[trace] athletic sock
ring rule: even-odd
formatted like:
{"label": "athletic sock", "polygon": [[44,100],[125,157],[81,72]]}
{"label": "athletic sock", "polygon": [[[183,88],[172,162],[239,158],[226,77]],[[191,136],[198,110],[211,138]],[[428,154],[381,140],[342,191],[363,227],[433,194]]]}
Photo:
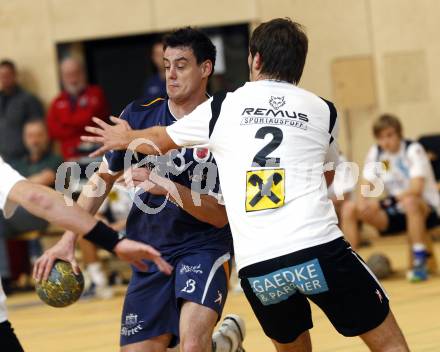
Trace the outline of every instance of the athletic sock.
{"label": "athletic sock", "polygon": [[422,243],[415,243],[412,248],[413,252],[413,267],[416,268],[423,268],[426,266],[426,262],[428,257],[428,253],[426,249],[426,246]]}
{"label": "athletic sock", "polygon": [[99,262],[95,262],[87,265],[87,272],[89,275],[92,282],[98,287],[103,287],[108,286],[108,281],[102,269],[102,264]]}

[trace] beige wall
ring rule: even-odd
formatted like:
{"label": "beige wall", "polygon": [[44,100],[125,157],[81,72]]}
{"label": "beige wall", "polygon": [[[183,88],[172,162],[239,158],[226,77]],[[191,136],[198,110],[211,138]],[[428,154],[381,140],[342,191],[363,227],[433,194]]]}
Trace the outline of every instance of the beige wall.
{"label": "beige wall", "polygon": [[21,80],[27,88],[40,96],[46,103],[57,92],[56,63],[56,56],[54,43],[52,37],[50,13],[50,8],[48,2],[44,0],[16,0],[12,1],[4,0],[0,0],[0,58],[6,57],[15,60],[19,70]]}
{"label": "beige wall", "polygon": [[150,0],[0,0],[0,57],[9,57],[16,60],[25,86],[39,95],[47,104],[58,90],[55,50],[56,43],[60,42],[161,31],[185,25],[209,26],[248,22],[253,26],[274,17],[290,17],[305,25],[310,41],[309,56],[301,85],[326,98],[335,99],[335,90],[331,72],[332,64],[337,60],[361,57],[372,57],[374,64],[374,80],[377,103],[374,107],[350,109],[340,106],[342,128],[341,135],[341,145],[346,152],[349,147],[347,143],[346,116],[350,115],[351,132],[353,143],[351,153],[356,161],[361,161],[372,139],[370,132],[371,121],[380,111],[394,112],[402,118],[408,137],[414,137],[427,132],[440,132],[439,116],[440,110],[440,91],[436,86],[436,79],[440,74],[440,50],[438,13],[440,13],[440,1],[434,0],[227,0],[220,1],[208,0],[167,1]]}

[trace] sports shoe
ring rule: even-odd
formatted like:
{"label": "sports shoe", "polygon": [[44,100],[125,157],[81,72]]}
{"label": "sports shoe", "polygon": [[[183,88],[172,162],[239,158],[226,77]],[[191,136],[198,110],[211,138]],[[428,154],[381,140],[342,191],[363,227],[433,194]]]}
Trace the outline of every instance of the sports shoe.
{"label": "sports shoe", "polygon": [[109,299],[113,297],[114,296],[114,292],[111,286],[98,286],[94,283],[91,283],[88,288],[84,290],[83,294],[80,296],[84,299],[96,298],[101,299]]}
{"label": "sports shoe", "polygon": [[227,314],[223,320],[219,328],[214,334],[220,334],[229,339],[231,343],[231,351],[236,352],[245,352],[242,344],[245,337],[246,330],[245,329],[245,324],[243,320],[238,315],[232,314]]}
{"label": "sports shoe", "polygon": [[416,282],[426,281],[428,278],[428,272],[425,266],[421,266],[419,267],[415,267],[407,273],[407,279],[411,282],[415,283]]}

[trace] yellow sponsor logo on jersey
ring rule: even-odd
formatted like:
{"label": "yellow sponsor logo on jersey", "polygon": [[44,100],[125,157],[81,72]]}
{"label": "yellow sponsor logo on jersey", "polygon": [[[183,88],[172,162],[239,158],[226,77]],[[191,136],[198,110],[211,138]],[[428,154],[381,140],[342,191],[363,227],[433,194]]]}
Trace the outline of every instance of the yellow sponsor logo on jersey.
{"label": "yellow sponsor logo on jersey", "polygon": [[265,169],[263,170],[256,170],[248,171],[246,177],[246,210],[247,212],[278,208],[284,205],[285,195],[285,169]]}

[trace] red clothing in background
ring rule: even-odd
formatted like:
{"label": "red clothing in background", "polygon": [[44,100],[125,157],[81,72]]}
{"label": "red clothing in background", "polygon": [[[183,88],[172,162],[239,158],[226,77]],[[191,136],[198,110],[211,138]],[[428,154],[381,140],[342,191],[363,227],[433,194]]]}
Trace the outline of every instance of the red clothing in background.
{"label": "red clothing in background", "polygon": [[80,156],[76,149],[81,142],[79,137],[85,134],[84,130],[85,126],[95,124],[90,120],[95,116],[105,120],[109,117],[109,108],[102,89],[98,86],[90,85],[77,97],[73,98],[64,91],[52,102],[48,112],[47,123],[50,136],[53,140],[57,140],[60,144],[63,158],[66,160]]}

